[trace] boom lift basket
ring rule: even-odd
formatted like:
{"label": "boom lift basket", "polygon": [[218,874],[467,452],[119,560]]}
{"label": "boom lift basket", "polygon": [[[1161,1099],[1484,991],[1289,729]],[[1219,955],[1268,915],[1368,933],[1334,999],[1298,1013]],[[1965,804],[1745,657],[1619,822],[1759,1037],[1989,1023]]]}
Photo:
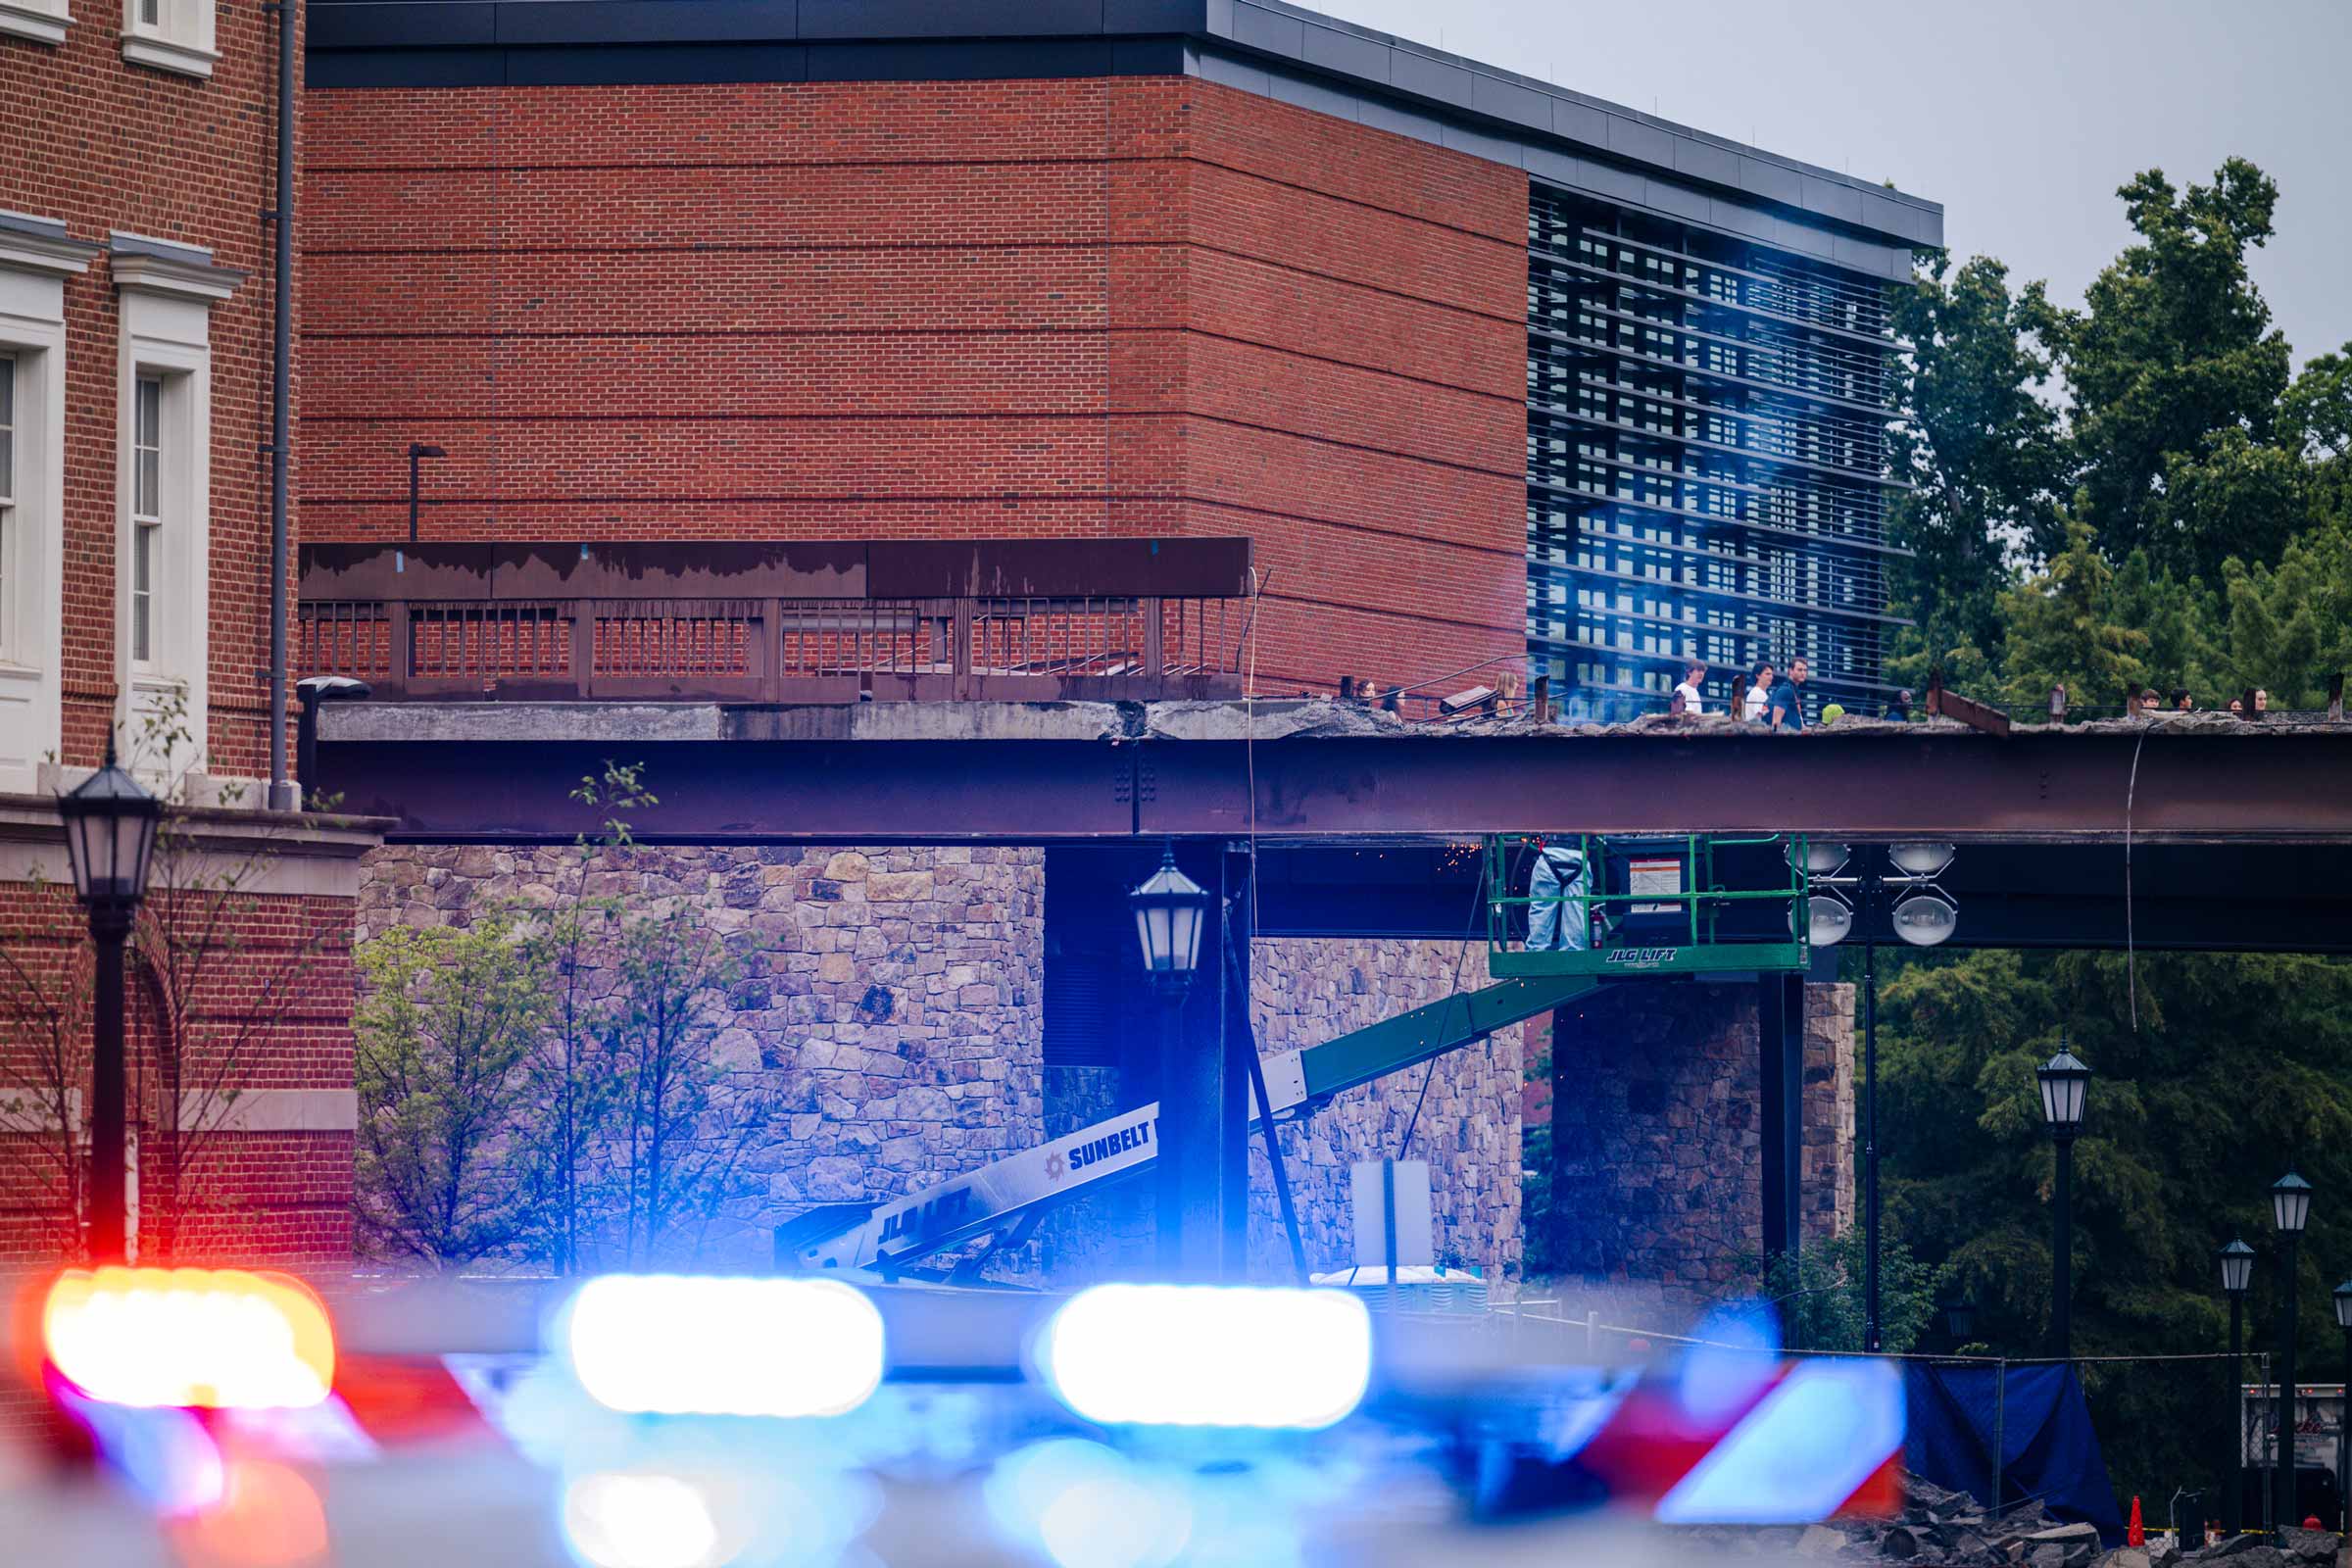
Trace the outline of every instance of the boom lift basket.
{"label": "boom lift basket", "polygon": [[1502,834],[1484,841],[1491,973],[1495,976],[1668,974],[1805,968],[1812,957],[1805,928],[1792,918],[1809,897],[1804,839],[1800,835],[1629,837],[1565,834]]}

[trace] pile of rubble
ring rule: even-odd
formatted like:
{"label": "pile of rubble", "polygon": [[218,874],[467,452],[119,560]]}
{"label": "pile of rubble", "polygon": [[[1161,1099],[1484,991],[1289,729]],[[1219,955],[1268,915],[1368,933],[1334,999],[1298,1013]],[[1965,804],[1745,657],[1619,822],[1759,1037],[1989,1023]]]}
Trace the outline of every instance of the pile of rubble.
{"label": "pile of rubble", "polygon": [[2054,1521],[2037,1502],[2028,1501],[1995,1516],[1971,1495],[1907,1476],[1904,1481],[1905,1505],[1898,1518],[1841,1520],[1793,1532],[1750,1533],[1743,1544],[1749,1551],[1857,1563],[1911,1564],[1921,1568],[2179,1568],[2184,1564],[2216,1563],[2216,1568],[2336,1568],[2340,1537],[2330,1532],[2290,1530],[2283,1549],[2251,1533],[2186,1551],[2152,1543],[2146,1547],[2103,1548],[2094,1525]]}

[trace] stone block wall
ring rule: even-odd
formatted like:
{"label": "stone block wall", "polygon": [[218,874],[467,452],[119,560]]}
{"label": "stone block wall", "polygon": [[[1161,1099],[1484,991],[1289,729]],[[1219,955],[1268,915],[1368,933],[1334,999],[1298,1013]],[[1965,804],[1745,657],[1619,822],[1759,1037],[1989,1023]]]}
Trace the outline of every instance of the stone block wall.
{"label": "stone block wall", "polygon": [[[1613,1300],[1683,1309],[1731,1290],[1749,1275],[1762,1247],[1760,1093],[1755,988],[1695,984],[1628,986],[1601,992],[1557,1016],[1550,1032],[1550,1124],[1555,1159],[1547,1250],[1562,1285],[1603,1288]],[[1806,988],[1800,1204],[1806,1241],[1823,1241],[1853,1223],[1853,987],[1824,984]]]}
{"label": "stone block wall", "polygon": [[[1044,856],[1034,849],[805,849],[641,848],[596,874],[598,891],[696,902],[743,962],[715,1045],[724,1061],[776,1105],[765,1135],[746,1158],[759,1190],[736,1203],[707,1262],[765,1263],[771,1227],[817,1202],[899,1196],[1107,1115],[1138,1099],[1117,1068],[1044,1065]],[[1728,1288],[1760,1246],[1760,1144],[1753,987],[1636,986],[1593,998],[1554,1043],[1552,1125],[1567,1189],[1554,1247],[1575,1275],[1658,1303],[1689,1304]],[[1352,1257],[1348,1175],[1354,1161],[1403,1153],[1430,1161],[1439,1254],[1477,1267],[1505,1295],[1522,1273],[1522,1027],[1513,1027],[1433,1063],[1365,1087],[1279,1130],[1310,1269],[1344,1267]],[[1358,939],[1262,939],[1253,950],[1250,1006],[1262,1053],[1311,1046],[1488,981],[1483,945]],[[360,937],[398,924],[462,924],[488,900],[552,903],[572,871],[572,850],[393,846],[372,853],[363,873]],[[1852,1223],[1853,1038],[1851,987],[1813,987],[1806,1003],[1804,1201],[1809,1238]],[[1054,1214],[1031,1248],[994,1270],[1067,1285],[1150,1268],[1152,1184],[1135,1180]],[[1250,1276],[1285,1279],[1292,1267],[1261,1142],[1250,1140]]]}
{"label": "stone block wall", "polygon": [[1857,1116],[1856,988],[1849,983],[1806,986],[1802,1117],[1803,1154],[1799,1196],[1805,1242],[1828,1240],[1856,1223]]}
{"label": "stone block wall", "polygon": [[[759,1191],[733,1204],[704,1262],[764,1265],[774,1225],[817,1202],[902,1196],[1044,1138],[1042,1067],[1042,852],[1005,848],[853,849],[643,847],[600,860],[590,886],[636,901],[679,897],[700,906],[741,962],[714,1047],[718,1059],[774,1106],[765,1134],[745,1157]],[[565,896],[577,862],[571,848],[521,850],[397,845],[372,853],[363,874],[360,938],[395,925],[463,924],[493,900],[547,906]]]}
{"label": "stone block wall", "polygon": [[[1396,1155],[1430,1161],[1435,1240],[1440,1256],[1475,1266],[1494,1285],[1516,1278],[1521,1260],[1521,1028],[1514,1025],[1476,1045],[1345,1094],[1304,1122],[1282,1123],[1279,1133],[1310,1270],[1346,1267],[1352,1259],[1349,1168],[1357,1161]],[[1267,939],[1254,944],[1251,1016],[1264,1054],[1314,1045],[1488,981],[1484,945],[1367,939]],[[1287,1279],[1292,1267],[1262,1143],[1251,1139],[1250,1253],[1252,1279]]]}
{"label": "stone block wall", "polygon": [[[1052,1213],[1039,1231],[1035,1262],[1042,1278],[1058,1287],[1071,1288],[1109,1279],[1149,1277],[1154,1258],[1154,1187],[1149,1177],[1137,1177],[1089,1193]],[[1054,1064],[1045,1068],[1045,1137],[1058,1137],[1112,1116],[1141,1097],[1128,1091],[1120,1068]]]}

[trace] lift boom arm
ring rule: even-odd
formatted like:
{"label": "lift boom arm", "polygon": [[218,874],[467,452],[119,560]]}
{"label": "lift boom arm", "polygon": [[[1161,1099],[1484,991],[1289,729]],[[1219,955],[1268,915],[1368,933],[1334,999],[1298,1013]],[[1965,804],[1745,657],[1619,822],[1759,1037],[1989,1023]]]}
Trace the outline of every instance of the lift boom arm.
{"label": "lift boom arm", "polygon": [[[886,1204],[842,1204],[805,1216],[779,1231],[778,1265],[797,1271],[825,1271],[886,1277],[966,1241],[1031,1224],[1045,1212],[1096,1187],[1147,1168],[1156,1155],[1158,1115],[1156,1102],[1144,1104]],[[1267,1055],[1263,1062],[1269,1106],[1278,1115],[1424,1061],[1593,992],[1611,981],[1589,974],[1515,977],[1440,1000],[1315,1046]]]}

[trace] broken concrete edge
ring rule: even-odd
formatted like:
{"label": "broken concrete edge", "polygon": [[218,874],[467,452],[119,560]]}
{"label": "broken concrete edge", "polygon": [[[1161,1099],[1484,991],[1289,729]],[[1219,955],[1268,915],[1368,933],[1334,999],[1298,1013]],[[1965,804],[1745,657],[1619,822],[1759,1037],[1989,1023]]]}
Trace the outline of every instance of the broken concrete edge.
{"label": "broken concrete edge", "polygon": [[[690,702],[349,702],[326,706],[319,714],[320,740],[335,743],[455,743],[556,742],[602,744],[736,741],[973,741],[1123,742],[1141,740],[1270,743],[1293,738],[1432,739],[1644,737],[1666,741],[1765,740],[1797,744],[1864,737],[1998,740],[1952,720],[1890,721],[1854,716],[1794,732],[1774,732],[1722,715],[1650,715],[1615,724],[1542,722],[1524,716],[1417,721],[1357,702],[1317,697],[1253,700],[1033,703],[990,701],[763,706]],[[2012,735],[2146,735],[2153,739],[2327,735],[2352,739],[2352,724],[2292,715],[2248,722],[2220,711],[2055,725],[2019,723]]]}
{"label": "broken concrete edge", "polygon": [[[377,846],[396,823],[392,818],[326,811],[279,811],[212,806],[167,807],[171,830],[183,835],[199,851],[216,854],[244,853],[330,858],[356,858]],[[63,844],[63,827],[54,795],[0,792],[0,844]]]}

